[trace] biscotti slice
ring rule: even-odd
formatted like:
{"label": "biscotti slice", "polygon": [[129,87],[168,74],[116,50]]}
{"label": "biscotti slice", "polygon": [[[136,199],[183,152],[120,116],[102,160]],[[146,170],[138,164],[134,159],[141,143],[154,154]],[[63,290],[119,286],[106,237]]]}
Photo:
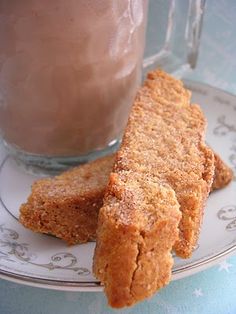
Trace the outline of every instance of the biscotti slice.
{"label": "biscotti slice", "polygon": [[[178,256],[185,258],[190,257],[198,239],[203,213],[204,206],[212,185],[214,174],[214,156],[212,150],[206,146],[205,141],[206,120],[200,107],[194,104],[190,105],[190,99],[191,93],[185,89],[181,81],[176,80],[162,71],[154,71],[148,75],[148,79],[145,84],[151,94],[151,98],[161,105],[158,113],[164,118],[163,134],[162,141],[165,140],[167,131],[172,133],[174,138],[174,144],[172,149],[164,154],[170,163],[168,179],[167,180],[174,190],[175,190],[182,214],[182,218],[179,226],[180,232],[180,236],[173,248]],[[164,156],[161,148],[160,155]]]}
{"label": "biscotti slice", "polygon": [[224,162],[220,157],[218,154],[214,153],[215,165],[215,170],[213,183],[211,189],[212,191],[220,189],[224,187],[230,183],[232,181],[233,177],[233,172],[231,168],[226,164]]}
{"label": "biscotti slice", "polygon": [[[206,121],[200,107],[196,105],[190,105],[190,94],[183,86],[181,82],[161,71],[156,71],[149,74],[144,86],[138,92],[132,108],[121,146],[117,154],[110,180],[104,199],[104,206],[100,209],[97,236],[97,243],[94,258],[94,273],[104,284],[109,303],[113,307],[129,306],[151,295],[169,281],[172,263],[170,255],[171,244],[177,237],[177,228],[180,217],[176,200],[177,199],[183,216],[180,222],[180,237],[175,243],[175,251],[184,257],[190,256],[198,238],[204,205],[212,184],[214,172],[214,156],[211,150],[205,145],[204,138]],[[163,264],[164,273],[160,273]],[[113,243],[110,238],[116,239]],[[157,253],[160,248],[161,254]]]}
{"label": "biscotti slice", "polygon": [[172,247],[178,236],[178,226],[181,216],[178,203],[174,192],[168,185],[160,184],[156,177],[145,173],[122,170],[111,174],[104,205],[100,210],[97,234],[98,238],[94,259],[94,272],[98,279],[105,284],[105,291],[107,295],[109,304],[113,307],[118,308],[132,305],[151,295],[170,281],[173,259],[171,253]]}
{"label": "biscotti slice", "polygon": [[[98,159],[88,165],[82,165],[65,172],[59,176],[48,179],[41,179],[33,183],[31,195],[26,203],[21,206],[20,217],[20,221],[28,228],[35,232],[39,232],[53,235],[58,237],[70,244],[75,244],[96,238],[97,216],[101,206],[108,177],[112,169],[114,160],[114,155]],[[229,183],[232,179],[232,171],[220,158],[216,153],[215,156],[215,174],[212,189],[220,189]],[[63,188],[64,198],[66,193],[71,193],[71,186],[75,181],[76,191],[73,186],[73,199],[80,199],[77,205],[61,207],[61,191]],[[90,192],[86,194],[87,199],[81,199],[83,196],[83,187],[89,183],[88,178],[97,184],[89,186]],[[51,195],[51,201],[48,201],[48,195]],[[52,202],[52,195],[58,195],[58,197],[54,197]],[[88,208],[88,204],[91,204],[92,210]],[[106,180],[104,176],[106,174],[108,175]],[[81,212],[83,219],[81,222]]]}
{"label": "biscotti slice", "polygon": [[25,227],[37,232],[51,234],[66,241],[69,244],[82,243],[90,240],[94,240],[96,236],[97,220],[99,208],[102,206],[102,201],[105,189],[114,160],[114,156],[112,155],[97,160],[88,164],[77,167],[53,178],[47,179],[42,179],[35,182],[32,187],[32,191],[26,203],[21,206],[20,211],[20,221]]}

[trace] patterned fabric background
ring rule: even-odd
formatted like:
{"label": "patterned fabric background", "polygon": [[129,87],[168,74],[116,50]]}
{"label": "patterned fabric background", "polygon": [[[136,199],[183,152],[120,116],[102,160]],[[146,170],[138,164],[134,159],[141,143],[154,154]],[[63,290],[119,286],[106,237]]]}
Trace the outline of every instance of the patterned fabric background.
{"label": "patterned fabric background", "polygon": [[[208,270],[184,279],[173,282],[154,297],[132,308],[118,311],[110,310],[106,305],[106,299],[102,293],[79,293],[52,291],[22,286],[17,284],[0,280],[0,314],[6,314],[18,313],[21,314],[57,314],[72,313],[91,314],[110,313],[143,314],[148,313],[152,314],[156,313],[161,314],[197,314],[201,313],[214,314],[236,314],[236,256],[222,262]],[[195,79],[226,90],[236,94],[236,60],[235,56],[236,46],[236,37],[235,33],[236,25],[236,2],[232,0],[208,0],[203,29],[201,48],[197,70],[188,76],[188,78]]]}

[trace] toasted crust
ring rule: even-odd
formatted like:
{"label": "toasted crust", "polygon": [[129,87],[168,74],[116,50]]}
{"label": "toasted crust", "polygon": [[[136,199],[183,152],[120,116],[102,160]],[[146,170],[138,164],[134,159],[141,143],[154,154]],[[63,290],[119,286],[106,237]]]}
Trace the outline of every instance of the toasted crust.
{"label": "toasted crust", "polygon": [[[190,105],[190,93],[184,89],[182,83],[161,71],[156,71],[149,74],[144,86],[139,90],[131,112],[120,149],[117,154],[113,171],[104,200],[104,205],[100,210],[97,237],[97,244],[94,259],[94,273],[104,284],[109,303],[114,307],[120,307],[133,304],[152,294],[169,281],[172,262],[170,251],[173,243],[177,254],[185,257],[190,256],[198,237],[202,215],[203,207],[211,187],[214,171],[214,156],[211,150],[204,144],[204,137],[206,121],[200,108],[196,105]],[[145,275],[154,269],[150,265],[169,265],[164,268],[164,274],[154,272],[149,276]],[[176,198],[177,198],[183,217],[180,223],[180,238],[176,239],[178,222],[180,218]],[[154,251],[158,252],[159,246],[163,248],[161,256],[157,254],[152,254],[153,249],[149,250],[148,242],[157,243]],[[116,247],[111,246],[110,238],[116,237]],[[135,288],[137,269],[139,274],[138,289]],[[147,209],[149,204],[153,205],[153,211],[151,215]],[[149,236],[140,240],[142,234]],[[160,227],[163,223],[167,227],[163,229]],[[125,242],[128,247],[123,251]],[[128,254],[129,248],[134,254]],[[151,226],[148,219],[152,221]]]}
{"label": "toasted crust", "polygon": [[54,235],[70,244],[81,243],[95,239],[97,225],[98,211],[102,204],[102,200],[108,179],[113,164],[114,156],[109,156],[68,171],[52,179],[43,179],[39,180],[33,184],[31,194],[26,203],[21,206],[20,211],[20,222],[26,227],[36,232],[48,233]]}
{"label": "toasted crust", "polygon": [[[114,160],[114,154],[97,160],[87,165],[82,165],[65,172],[59,176],[49,179],[45,179],[39,180],[33,184],[31,195],[26,203],[21,206],[20,220],[24,226],[35,232],[47,233],[58,237],[70,244],[82,243],[96,238],[96,233],[98,212],[101,206],[107,181],[113,166]],[[216,153],[215,156],[215,174],[212,189],[220,189],[229,183],[233,179],[232,171],[220,158]],[[62,200],[67,193],[71,197],[67,197],[66,206],[61,206]],[[83,193],[83,187],[89,184],[89,192],[85,196]],[[88,178],[93,181],[95,185],[89,183]],[[72,195],[70,186],[73,186],[73,193]],[[107,174],[107,180],[103,177]],[[50,199],[48,199],[48,195],[52,195]],[[64,193],[60,193],[63,188]],[[40,203],[44,203],[43,207]],[[52,198],[53,195],[57,197]]]}

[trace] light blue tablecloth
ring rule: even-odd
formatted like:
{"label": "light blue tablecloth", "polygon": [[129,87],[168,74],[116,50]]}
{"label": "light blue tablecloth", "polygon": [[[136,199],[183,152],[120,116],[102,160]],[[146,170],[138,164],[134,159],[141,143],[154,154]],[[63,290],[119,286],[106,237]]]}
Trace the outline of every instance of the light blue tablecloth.
{"label": "light blue tablecloth", "polygon": [[[184,279],[173,282],[159,293],[149,300],[142,303],[132,308],[118,311],[119,313],[140,314],[153,313],[164,314],[205,314],[236,314],[236,256],[228,259],[224,262],[205,271]],[[208,83],[236,94],[236,1],[232,0],[219,0],[221,1],[208,0],[202,39],[201,50],[197,70],[188,77]],[[52,291],[36,288],[27,287],[1,280],[0,281],[0,314],[63,314],[72,313],[89,314],[112,313],[116,312],[106,306],[106,300],[103,293],[79,293]]]}

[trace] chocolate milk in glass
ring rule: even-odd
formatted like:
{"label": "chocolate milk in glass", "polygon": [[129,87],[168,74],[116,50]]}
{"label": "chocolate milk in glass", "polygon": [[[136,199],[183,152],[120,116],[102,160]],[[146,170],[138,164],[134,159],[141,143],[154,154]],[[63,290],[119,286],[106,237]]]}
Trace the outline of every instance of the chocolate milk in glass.
{"label": "chocolate milk in glass", "polygon": [[120,138],[126,124],[129,111],[140,81],[140,74],[144,43],[145,21],[148,0],[42,0],[0,1],[0,124],[2,135],[6,143],[15,149],[34,155],[47,156],[79,156],[103,149],[116,139]]}

